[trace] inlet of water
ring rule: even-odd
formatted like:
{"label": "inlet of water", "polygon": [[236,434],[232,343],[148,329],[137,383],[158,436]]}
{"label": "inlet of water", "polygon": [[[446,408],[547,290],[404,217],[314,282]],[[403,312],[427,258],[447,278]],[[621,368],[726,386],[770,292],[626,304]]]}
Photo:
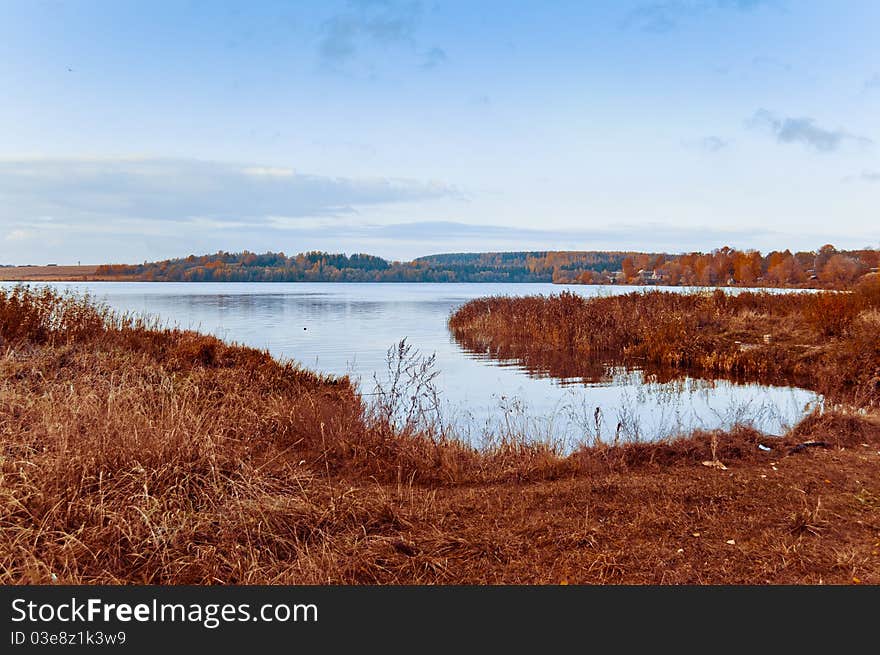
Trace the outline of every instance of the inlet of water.
{"label": "inlet of water", "polygon": [[[568,445],[583,441],[625,439],[653,440],[673,437],[699,429],[729,428],[743,423],[770,434],[780,434],[823,401],[819,395],[804,389],[692,378],[664,381],[640,371],[607,367],[600,376],[555,378],[510,361],[501,361],[461,348],[445,326],[450,313],[464,302],[481,296],[555,294],[565,289],[585,296],[645,290],[641,287],[533,284],[245,283],[37,283],[89,294],[119,310],[157,315],[168,323],[209,333],[224,339],[268,350],[275,356],[293,359],[307,367],[328,373],[352,376],[365,394],[373,391],[374,379],[386,380],[386,350],[402,339],[425,355],[436,354],[437,384],[446,421],[455,425],[457,432],[476,443],[510,432]],[[672,287],[678,293],[689,289]]]}

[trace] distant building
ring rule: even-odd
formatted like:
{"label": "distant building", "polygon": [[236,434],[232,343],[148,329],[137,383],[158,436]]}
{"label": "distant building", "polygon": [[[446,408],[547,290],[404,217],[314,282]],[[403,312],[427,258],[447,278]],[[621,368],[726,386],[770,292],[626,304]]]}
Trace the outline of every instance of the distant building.
{"label": "distant building", "polygon": [[664,275],[655,270],[651,271],[644,269],[640,269],[637,273],[638,281],[643,284],[659,284],[663,282],[664,279]]}
{"label": "distant building", "polygon": [[49,267],[54,267],[58,265],[55,263],[47,263],[46,266]]}

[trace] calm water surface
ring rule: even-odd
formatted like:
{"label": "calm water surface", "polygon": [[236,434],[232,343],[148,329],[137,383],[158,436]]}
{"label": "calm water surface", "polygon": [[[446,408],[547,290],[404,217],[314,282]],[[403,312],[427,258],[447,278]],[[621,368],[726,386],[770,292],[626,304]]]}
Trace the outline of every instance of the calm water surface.
{"label": "calm water surface", "polygon": [[230,283],[96,283],[50,283],[56,287],[93,295],[116,309],[160,316],[164,321],[269,351],[277,356],[293,359],[310,368],[329,373],[350,375],[359,381],[363,392],[374,391],[374,379],[387,380],[386,351],[403,338],[425,355],[436,354],[437,382],[444,404],[444,415],[474,442],[508,430],[525,433],[536,439],[552,439],[569,443],[592,439],[596,432],[596,411],[599,407],[599,431],[604,439],[622,438],[661,439],[695,430],[748,424],[770,434],[778,434],[797,421],[822,398],[803,389],[692,379],[663,383],[652,381],[639,371],[611,370],[601,380],[555,379],[522,368],[514,362],[501,362],[460,349],[445,326],[450,312],[469,299],[490,295],[559,294],[564,288],[583,296],[628,292],[641,287],[534,284]]}

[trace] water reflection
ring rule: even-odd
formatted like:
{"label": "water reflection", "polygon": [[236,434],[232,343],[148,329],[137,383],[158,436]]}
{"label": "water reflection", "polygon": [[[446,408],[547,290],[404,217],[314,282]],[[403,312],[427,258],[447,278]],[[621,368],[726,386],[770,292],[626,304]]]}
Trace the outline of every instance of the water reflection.
{"label": "water reflection", "polygon": [[745,426],[773,435],[783,434],[809,412],[822,406],[822,397],[800,388],[737,383],[726,380],[710,380],[680,376],[668,381],[660,381],[654,376],[646,376],[643,371],[608,367],[599,379],[594,377],[587,381],[567,380],[568,387],[559,383],[555,404],[544,405],[541,412],[524,396],[495,395],[495,411],[479,423],[477,415],[467,413],[459,418],[460,431],[466,433],[472,441],[481,443],[502,437],[525,435],[530,439],[548,441],[566,451],[582,444],[652,441],[672,438],[700,430]]}
{"label": "water reflection", "polygon": [[[611,358],[572,369],[569,353],[544,353],[533,361],[518,359],[511,353],[489,352],[478,344],[457,344],[445,324],[451,311],[472,298],[491,295],[555,294],[565,289],[584,296],[629,292],[634,288],[515,284],[185,283],[57,283],[53,286],[91,293],[116,309],[158,315],[165,322],[214,334],[227,340],[266,349],[278,357],[294,359],[321,372],[352,375],[368,393],[385,374],[387,348],[404,338],[424,355],[436,354],[437,385],[443,399],[445,419],[462,435],[478,444],[505,434],[523,434],[533,438],[565,443],[619,438],[658,439],[685,433],[697,428],[727,427],[746,422],[766,432],[778,434],[800,419],[810,404],[821,401],[815,394],[801,389],[675,377],[661,370],[626,370],[613,366]],[[594,419],[599,408],[599,430]]]}

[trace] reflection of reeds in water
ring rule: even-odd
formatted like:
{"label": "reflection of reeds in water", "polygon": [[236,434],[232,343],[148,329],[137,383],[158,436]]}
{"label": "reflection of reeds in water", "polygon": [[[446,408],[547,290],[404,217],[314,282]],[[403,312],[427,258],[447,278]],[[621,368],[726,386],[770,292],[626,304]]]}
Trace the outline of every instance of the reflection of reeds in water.
{"label": "reflection of reeds in water", "polygon": [[[744,398],[726,394],[705,381],[687,379],[671,384],[625,385],[613,401],[596,401],[589,388],[570,387],[565,390],[551,409],[538,409],[524,397],[502,395],[495,398],[494,403],[480,412],[440,400],[436,409],[421,426],[423,434],[430,434],[441,440],[458,440],[475,445],[485,452],[528,445],[540,445],[553,453],[567,453],[586,447],[667,441],[691,435],[696,431],[726,430],[748,428],[771,434],[782,434],[814,409],[821,409],[821,399],[805,405],[797,399],[804,394],[793,391],[781,402],[772,399]],[[760,397],[761,387],[751,387],[747,390]]]}
{"label": "reflection of reeds in water", "polygon": [[[574,390],[559,407],[565,418],[554,422],[557,428],[556,439],[573,448],[583,445],[636,443],[662,441],[686,436],[698,430],[734,429],[744,427],[777,434],[786,432],[795,423],[815,409],[821,409],[821,398],[804,405],[797,400],[803,394],[792,390],[783,403],[771,399],[741,398],[723,393],[707,394],[712,389],[701,384],[698,392],[685,390],[690,385],[681,381],[673,385],[647,385],[640,387],[626,386],[621,388],[619,396],[615,403],[598,406],[591,399],[588,389],[579,394]],[[760,387],[754,387],[753,392],[760,397]]]}
{"label": "reflection of reeds in water", "polygon": [[[731,429],[745,427],[765,431],[783,432],[809,412],[810,407],[799,406],[795,398],[806,393],[791,389],[788,403],[779,404],[771,398],[755,399],[766,391],[758,386],[741,387],[729,381],[660,375],[622,366],[603,366],[603,381],[567,386],[552,408],[535,409],[527,398],[511,395],[496,396],[493,404],[482,413],[452,404],[444,399],[435,383],[438,373],[433,356],[424,355],[403,341],[388,349],[386,376],[374,378],[374,391],[363,395],[369,400],[370,414],[375,425],[393,425],[399,433],[425,435],[439,442],[458,441],[475,445],[488,452],[536,444],[554,453],[572,452],[583,446],[612,445],[662,441],[689,435],[697,430]],[[597,388],[617,388],[616,399],[612,403],[594,398]]]}
{"label": "reflection of reeds in water", "polygon": [[877,406],[880,399],[880,276],[869,277],[849,293],[779,294],[746,292],[731,296],[720,290],[708,293],[684,294],[655,291],[586,299],[567,292],[554,296],[495,297],[470,301],[453,313],[448,323],[455,340],[466,351],[508,362],[514,361],[533,374],[587,382],[607,382],[614,366],[636,367],[660,382],[684,376],[705,377],[766,384],[805,386],[824,395],[858,406]]}

